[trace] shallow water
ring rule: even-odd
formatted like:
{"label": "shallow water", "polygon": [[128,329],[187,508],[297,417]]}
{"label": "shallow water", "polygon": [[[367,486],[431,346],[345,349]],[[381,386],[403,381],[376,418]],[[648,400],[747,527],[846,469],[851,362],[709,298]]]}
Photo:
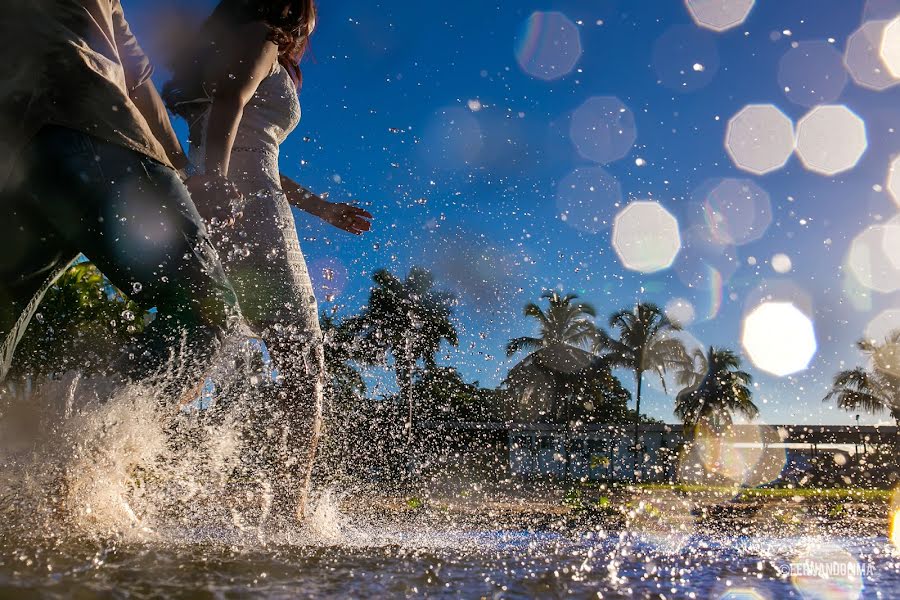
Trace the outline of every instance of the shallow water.
{"label": "shallow water", "polygon": [[[54,548],[6,551],[0,565],[0,596],[60,597],[83,596],[138,597],[179,596],[307,598],[322,597],[443,597],[486,598],[579,597],[728,598],[732,599],[785,598],[893,598],[900,592],[900,568],[886,538],[832,539],[770,539],[736,538],[717,540],[695,536],[675,554],[662,551],[650,542],[594,533],[542,534],[522,531],[384,532],[383,540],[375,530],[372,545],[315,543],[232,546],[221,544],[150,544],[68,541]],[[797,553],[800,548],[822,548],[837,545],[851,556],[858,571],[842,569],[821,556],[819,575],[804,571]]]}
{"label": "shallow water", "polygon": [[[453,517],[432,507],[421,510],[373,510],[377,500],[339,487],[317,491],[307,524],[297,529],[266,532],[252,523],[259,510],[241,513],[240,503],[227,497],[235,452],[232,424],[218,423],[192,452],[172,453],[162,424],[168,422],[145,400],[147,392],[133,388],[106,402],[77,404],[70,397],[57,412],[40,407],[40,418],[52,426],[25,428],[11,410],[4,414],[0,460],[0,597],[215,597],[336,598],[397,597],[527,598],[588,597],[762,599],[789,598],[891,598],[900,596],[900,555],[886,537],[842,537],[809,517],[781,511],[764,520],[773,523],[799,522],[800,529],[768,528],[783,536],[716,536],[696,522],[684,501],[664,491],[640,502],[623,527],[606,530],[603,526],[556,523],[533,530],[490,524],[487,507],[469,506],[481,518]],[[135,466],[146,467],[154,477],[135,477]],[[43,405],[33,398],[29,410]]]}

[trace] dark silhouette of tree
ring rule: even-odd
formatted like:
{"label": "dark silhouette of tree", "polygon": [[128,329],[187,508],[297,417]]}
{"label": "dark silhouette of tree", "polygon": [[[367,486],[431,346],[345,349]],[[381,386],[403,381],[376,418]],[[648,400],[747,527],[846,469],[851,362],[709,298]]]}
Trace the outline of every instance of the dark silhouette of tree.
{"label": "dark silhouette of tree", "polygon": [[387,364],[389,355],[392,359],[400,394],[407,406],[406,426],[408,430],[408,440],[412,441],[414,408],[413,377],[420,362],[429,368],[436,367],[435,356],[444,341],[454,346],[458,344],[458,335],[452,320],[452,309],[455,299],[452,294],[435,289],[434,276],[424,268],[414,266],[403,280],[383,269],[376,271],[373,276],[375,284],[370,293],[367,305],[359,316],[348,321],[347,327],[358,339],[360,355],[368,364]]}
{"label": "dark silhouette of tree", "polygon": [[733,421],[732,414],[740,414],[750,420],[755,419],[759,412],[758,407],[753,403],[751,390],[752,378],[750,374],[741,370],[741,358],[731,349],[709,347],[705,353],[699,349],[694,352],[689,363],[677,373],[678,384],[685,386],[676,397],[674,414],[688,428],[694,428],[702,422],[708,425],[714,431],[720,431],[730,426]]}
{"label": "dark silhouette of tree", "polygon": [[538,337],[523,336],[510,340],[506,350],[507,356],[512,356],[522,350],[531,350],[530,354],[511,370],[511,374],[525,370],[543,373],[552,383],[551,401],[552,405],[551,413],[557,421],[569,421],[569,406],[578,384],[582,382],[581,372],[589,365],[590,356],[586,348],[594,339],[596,331],[592,318],[596,316],[596,310],[589,304],[576,301],[578,296],[574,294],[562,295],[555,291],[547,291],[540,297],[548,301],[546,310],[535,303],[527,303],[522,314],[536,320],[539,326]]}
{"label": "dark silhouette of tree", "polygon": [[873,367],[870,371],[860,367],[842,371],[835,375],[831,389],[822,401],[829,402],[836,402],[839,408],[853,412],[858,411],[873,414],[888,412],[900,427],[900,360],[900,331],[894,331],[889,334],[881,344],[868,340],[858,340],[857,347],[870,357]]}
{"label": "dark silhouette of tree", "polygon": [[609,318],[609,325],[615,336],[599,330],[595,350],[599,362],[613,368],[622,368],[632,371],[635,377],[634,465],[635,477],[639,477],[640,429],[640,409],[644,373],[649,371],[657,375],[666,389],[665,372],[684,364],[686,352],[681,341],[671,335],[681,329],[679,325],[668,318],[659,307],[651,303],[638,303],[633,309],[617,311]]}

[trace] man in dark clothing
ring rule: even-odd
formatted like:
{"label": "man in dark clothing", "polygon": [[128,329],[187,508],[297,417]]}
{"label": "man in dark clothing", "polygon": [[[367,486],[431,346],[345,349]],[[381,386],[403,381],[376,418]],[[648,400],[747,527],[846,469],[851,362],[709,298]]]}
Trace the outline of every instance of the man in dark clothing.
{"label": "man in dark clothing", "polygon": [[6,247],[0,256],[0,341],[0,380],[6,374],[14,350],[45,292],[78,254],[83,253],[120,289],[145,308],[156,307],[157,313],[134,357],[142,376],[162,367],[173,349],[179,352],[194,370],[183,379],[191,386],[204,371],[211,354],[230,333],[243,328],[234,295],[194,205],[175,168],[185,165],[185,157],[151,78],[152,68],[125,21],[119,0],[6,0],[0,19],[0,185],[0,237]]}

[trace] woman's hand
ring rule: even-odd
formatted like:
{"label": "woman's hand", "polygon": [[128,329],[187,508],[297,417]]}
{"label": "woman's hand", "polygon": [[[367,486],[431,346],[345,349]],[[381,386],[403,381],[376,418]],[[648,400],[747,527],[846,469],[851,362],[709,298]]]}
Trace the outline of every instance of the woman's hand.
{"label": "woman's hand", "polygon": [[344,203],[332,203],[326,201],[318,215],[323,220],[337,228],[346,231],[355,235],[359,235],[371,229],[371,221],[373,217],[368,211],[352,205]]}
{"label": "woman's hand", "polygon": [[185,183],[201,217],[211,226],[231,226],[241,216],[239,210],[243,202],[243,196],[233,182],[218,174],[198,174],[188,178]]}

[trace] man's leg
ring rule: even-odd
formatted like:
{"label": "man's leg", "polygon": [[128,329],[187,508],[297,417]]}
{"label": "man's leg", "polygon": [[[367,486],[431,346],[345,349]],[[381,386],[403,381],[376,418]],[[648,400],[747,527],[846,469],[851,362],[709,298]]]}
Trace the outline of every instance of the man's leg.
{"label": "man's leg", "polygon": [[65,128],[49,127],[41,131],[30,144],[27,162],[30,199],[52,230],[70,246],[84,253],[115,285],[145,309],[157,308],[157,317],[147,329],[132,375],[144,376],[167,366],[170,350],[181,350],[181,366],[190,369],[180,374],[183,387],[195,383],[219,344],[240,322],[236,300],[188,192],[174,171],[138,153]]}
{"label": "man's leg", "polygon": [[75,257],[75,251],[69,248],[30,208],[27,202],[21,202],[28,197],[25,192],[27,181],[23,186],[5,191],[0,197],[0,236],[7,249],[0,257],[0,382],[4,379],[11,365],[15,350],[46,292],[67,268]]}

